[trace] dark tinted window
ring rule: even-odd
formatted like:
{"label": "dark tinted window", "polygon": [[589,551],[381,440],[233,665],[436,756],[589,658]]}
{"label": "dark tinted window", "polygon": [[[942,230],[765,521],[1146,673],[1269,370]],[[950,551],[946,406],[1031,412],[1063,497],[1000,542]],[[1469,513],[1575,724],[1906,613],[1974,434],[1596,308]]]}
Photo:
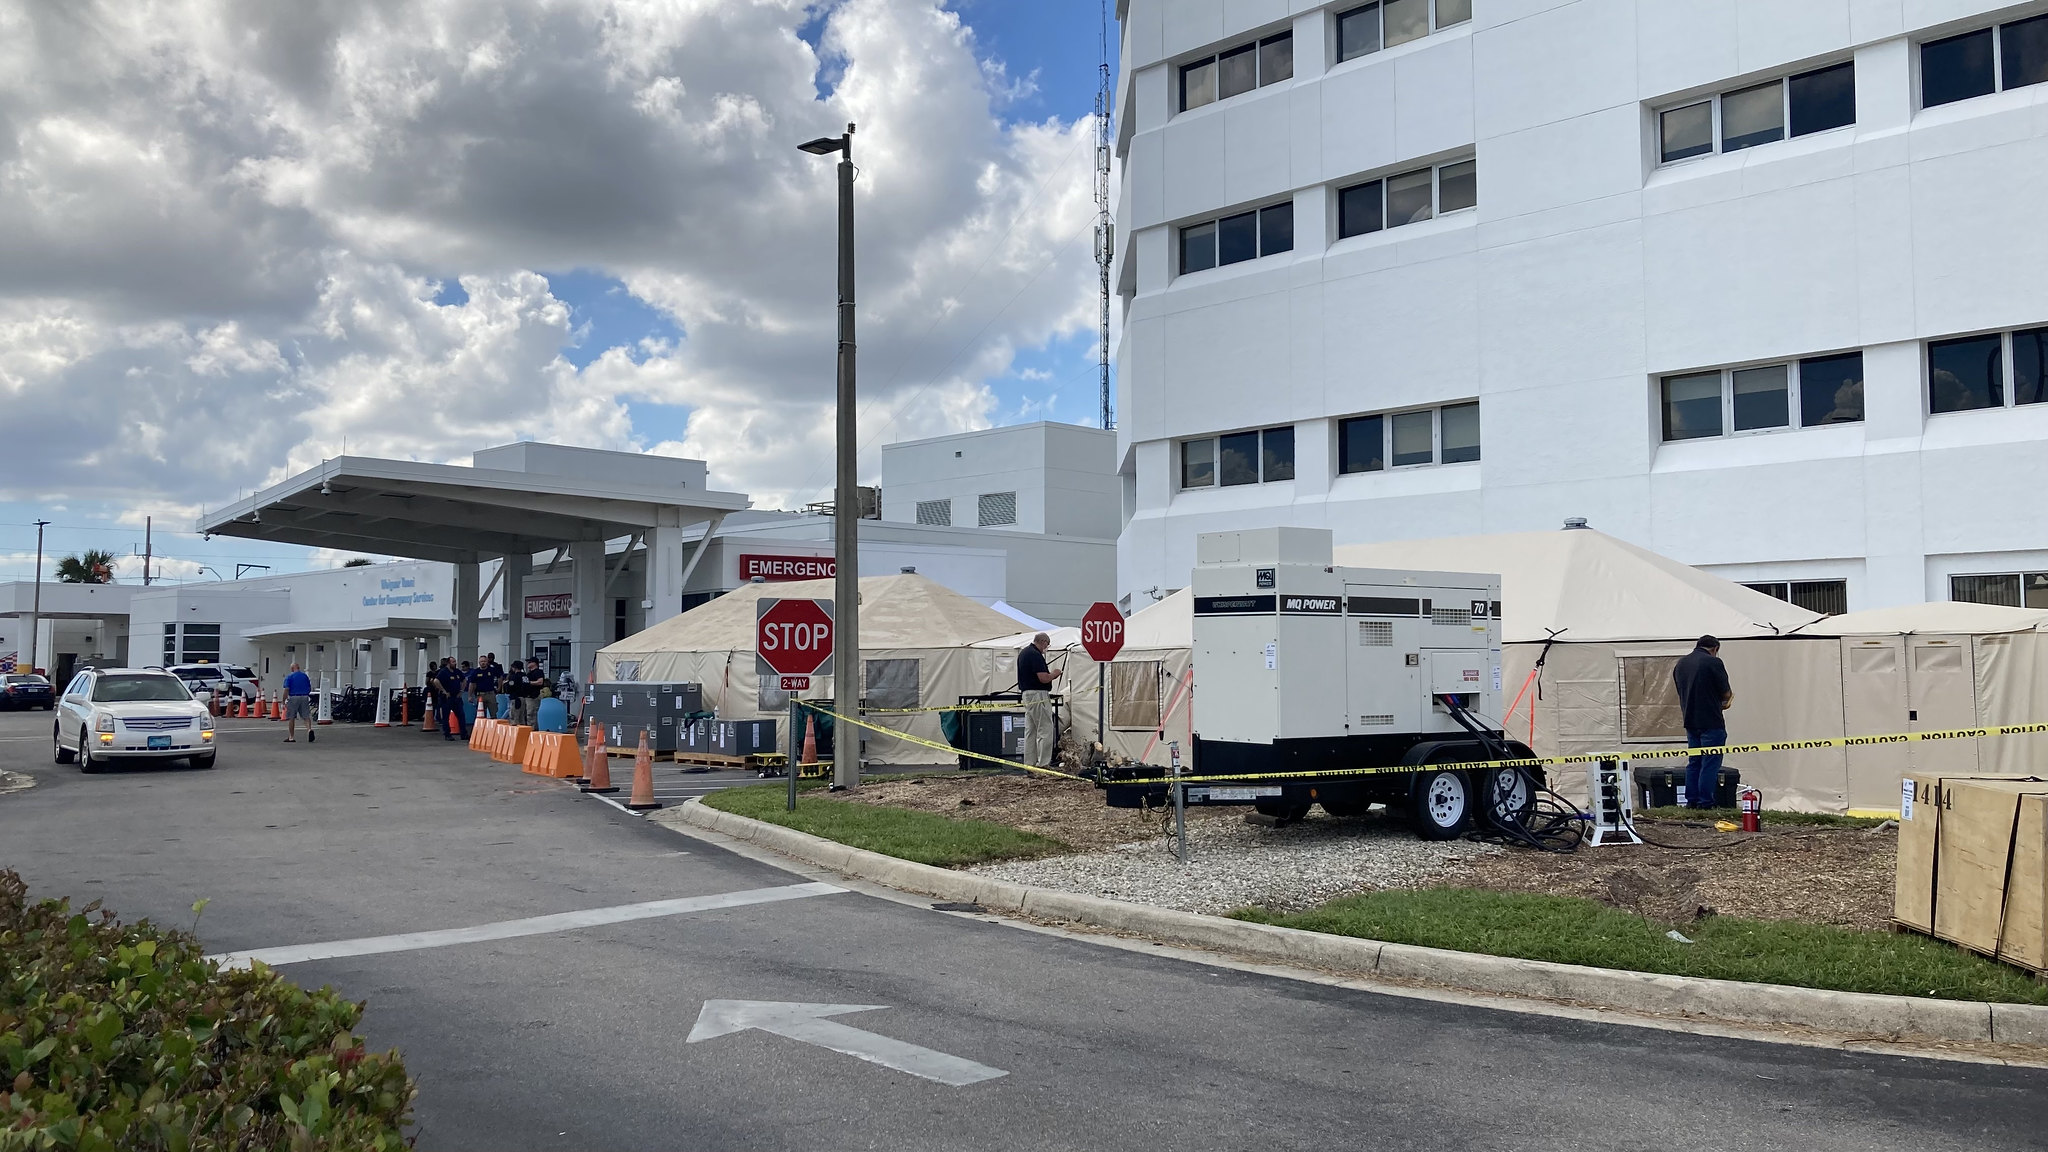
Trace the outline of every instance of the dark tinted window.
{"label": "dark tinted window", "polygon": [[1209,486],[1214,483],[1214,457],[1215,443],[1211,438],[1184,442],[1182,446],[1182,488]]}
{"label": "dark tinted window", "polygon": [[1339,423],[1339,473],[1351,473],[1381,470],[1385,468],[1384,423],[1383,417],[1375,415],[1344,420]]}
{"label": "dark tinted window", "polygon": [[1433,192],[1433,172],[1429,168],[1388,177],[1387,182],[1387,218],[1391,228],[1432,218]]}
{"label": "dark tinted window", "polygon": [[1294,448],[1294,427],[1267,428],[1262,434],[1262,477],[1266,482],[1295,479]]}
{"label": "dark tinted window", "polygon": [[2014,378],[2015,404],[2032,404],[2048,401],[2048,383],[2044,383],[2044,371],[2048,371],[2048,327],[2013,333]]}
{"label": "dark tinted window", "polygon": [[[36,685],[47,685],[48,681],[41,676],[23,674],[5,676],[5,682],[9,684]],[[1290,441],[1290,462],[1291,460],[1291,429],[1289,429]]]}
{"label": "dark tinted window", "polygon": [[1249,44],[1220,56],[1218,62],[1218,99],[1227,98],[1250,91],[1257,86],[1257,57],[1256,46]]}
{"label": "dark tinted window", "polygon": [[2003,372],[2000,336],[1987,336],[1929,343],[1928,350],[1930,411],[1937,413],[2003,406]]}
{"label": "dark tinted window", "polygon": [[1216,63],[1213,57],[1182,67],[1181,72],[1182,109],[1190,109],[1212,102],[1216,99]]}
{"label": "dark tinted window", "polygon": [[1833,423],[1861,421],[1864,417],[1863,384],[1863,355],[1859,352],[1839,356],[1807,359],[1800,363],[1801,425],[1808,427]]}
{"label": "dark tinted window", "polygon": [[1993,56],[1993,30],[1986,29],[1921,45],[1922,106],[1932,107],[1993,92],[1996,86]]}
{"label": "dark tinted window", "polygon": [[1259,82],[1262,86],[1291,78],[1293,74],[1291,32],[1268,38],[1259,44]]}
{"label": "dark tinted window", "polygon": [[1339,198],[1340,238],[1379,231],[1384,227],[1382,184],[1378,180],[1370,183],[1341,190]]}
{"label": "dark tinted window", "polygon": [[2048,82],[2048,15],[2003,25],[1999,31],[2002,71],[2002,86],[2007,89]]}
{"label": "dark tinted window", "polygon": [[2016,607],[2021,606],[2021,583],[2019,574],[1951,576],[1952,599],[1958,601]]}
{"label": "dark tinted window", "polygon": [[1789,81],[1790,135],[1797,136],[1855,124],[1855,79],[1853,62],[1792,77]]}
{"label": "dark tinted window", "polygon": [[1221,219],[1217,225],[1218,247],[1217,264],[1224,265],[1252,259],[1258,254],[1257,241],[1257,214],[1248,212]]}
{"label": "dark tinted window", "polygon": [[1343,12],[1337,18],[1339,62],[1376,51],[1380,48],[1380,16],[1377,3]]}
{"label": "dark tinted window", "polygon": [[1786,427],[1789,422],[1789,370],[1784,364],[1737,370],[1731,374],[1733,428],[1738,431]]}
{"label": "dark tinted window", "polygon": [[1264,256],[1291,251],[1294,245],[1293,236],[1292,201],[1261,209],[1259,213],[1259,255]]}
{"label": "dark tinted window", "polygon": [[1446,165],[1439,169],[1438,211],[1445,213],[1476,207],[1476,161],[1467,161]]}
{"label": "dark tinted window", "polygon": [[1713,117],[1711,100],[1697,103],[1665,111],[1660,116],[1661,160],[1668,162],[1713,152]]}
{"label": "dark tinted window", "polygon": [[1184,228],[1181,233],[1181,272],[1188,273],[1209,269],[1216,266],[1216,226],[1211,223]]}
{"label": "dark tinted window", "polygon": [[1219,436],[1220,456],[1219,472],[1221,484],[1227,486],[1259,483],[1259,433],[1255,431]]}
{"label": "dark tinted window", "polygon": [[1784,87],[1778,80],[1766,84],[1725,94],[1721,100],[1722,146],[1724,151],[1730,152],[1783,139],[1785,134]]}
{"label": "dark tinted window", "polygon": [[1665,378],[1662,382],[1664,440],[1669,441],[1722,435],[1721,375],[1717,372]]}

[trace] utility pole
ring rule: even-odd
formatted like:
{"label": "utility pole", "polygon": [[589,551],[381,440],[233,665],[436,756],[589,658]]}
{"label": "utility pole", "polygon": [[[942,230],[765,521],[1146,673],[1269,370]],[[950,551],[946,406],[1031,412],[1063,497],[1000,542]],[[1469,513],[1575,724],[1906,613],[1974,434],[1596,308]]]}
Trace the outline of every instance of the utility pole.
{"label": "utility pole", "polygon": [[[863,511],[857,481],[855,274],[852,138],[856,127],[849,122],[843,137],[814,139],[799,146],[805,152],[821,156],[838,153],[838,263],[836,432],[834,654],[833,662],[835,705],[841,716],[861,719],[861,655],[858,630],[859,593],[858,534]],[[833,767],[835,789],[852,789],[860,784],[860,730],[847,731],[835,729]]]}
{"label": "utility pole", "polygon": [[1096,142],[1095,195],[1097,208],[1096,249],[1099,277],[1099,313],[1098,336],[1100,408],[1100,426],[1106,430],[1115,428],[1111,387],[1110,330],[1114,246],[1110,191],[1113,96],[1107,41],[1108,1],[1102,0],[1101,11],[1099,82],[1095,112]]}
{"label": "utility pole", "polygon": [[145,524],[145,549],[143,571],[143,582],[146,587],[151,584],[151,563],[153,547],[153,517],[146,515]]}
{"label": "utility pole", "polygon": [[35,522],[38,535],[32,609],[33,622],[30,627],[29,664],[29,672],[34,673],[38,667],[38,647],[40,627],[40,598],[41,568],[43,552],[44,531],[50,522],[46,520],[39,520]]}

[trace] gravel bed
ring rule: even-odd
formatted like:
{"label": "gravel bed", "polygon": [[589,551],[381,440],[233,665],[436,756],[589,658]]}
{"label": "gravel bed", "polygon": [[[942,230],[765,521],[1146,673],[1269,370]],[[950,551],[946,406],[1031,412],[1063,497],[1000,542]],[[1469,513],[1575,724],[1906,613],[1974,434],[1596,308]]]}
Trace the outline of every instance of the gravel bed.
{"label": "gravel bed", "polygon": [[1341,819],[1318,814],[1278,830],[1233,820],[1190,822],[1188,829],[1190,863],[1184,866],[1173,858],[1171,836],[1083,854],[974,866],[970,871],[1006,881],[1214,915],[1251,904],[1295,912],[1340,896],[1366,891],[1424,886],[1480,857],[1504,851],[1496,846],[1462,841],[1428,842],[1417,839],[1405,824],[1379,815]]}

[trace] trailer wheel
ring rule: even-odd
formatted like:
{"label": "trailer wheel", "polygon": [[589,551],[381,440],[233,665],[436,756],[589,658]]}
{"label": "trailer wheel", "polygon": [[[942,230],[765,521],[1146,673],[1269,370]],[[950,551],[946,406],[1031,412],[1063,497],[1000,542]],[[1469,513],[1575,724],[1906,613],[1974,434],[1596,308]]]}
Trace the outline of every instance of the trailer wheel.
{"label": "trailer wheel", "polygon": [[1497,826],[1519,826],[1526,823],[1535,801],[1535,788],[1526,771],[1513,767],[1484,769],[1479,771],[1481,808],[1490,822]]}
{"label": "trailer wheel", "polygon": [[1472,810],[1470,781],[1463,772],[1451,770],[1417,772],[1411,792],[1411,815],[1417,836],[1425,840],[1447,840],[1459,836],[1470,823]]}
{"label": "trailer wheel", "polygon": [[1308,815],[1311,805],[1306,803],[1297,803],[1285,801],[1256,802],[1254,809],[1259,814],[1276,820],[1281,824],[1289,824],[1300,821]]}

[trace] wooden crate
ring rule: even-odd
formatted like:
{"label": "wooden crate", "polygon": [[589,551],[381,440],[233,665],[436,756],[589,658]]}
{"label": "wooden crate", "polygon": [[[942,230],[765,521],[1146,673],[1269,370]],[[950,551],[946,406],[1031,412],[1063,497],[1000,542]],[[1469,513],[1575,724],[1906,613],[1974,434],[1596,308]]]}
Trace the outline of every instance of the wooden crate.
{"label": "wooden crate", "polygon": [[2048,815],[2048,781],[2038,777],[1942,776],[1915,773],[1904,780],[1895,897],[1895,919],[1902,925],[2041,973],[2048,967]]}

